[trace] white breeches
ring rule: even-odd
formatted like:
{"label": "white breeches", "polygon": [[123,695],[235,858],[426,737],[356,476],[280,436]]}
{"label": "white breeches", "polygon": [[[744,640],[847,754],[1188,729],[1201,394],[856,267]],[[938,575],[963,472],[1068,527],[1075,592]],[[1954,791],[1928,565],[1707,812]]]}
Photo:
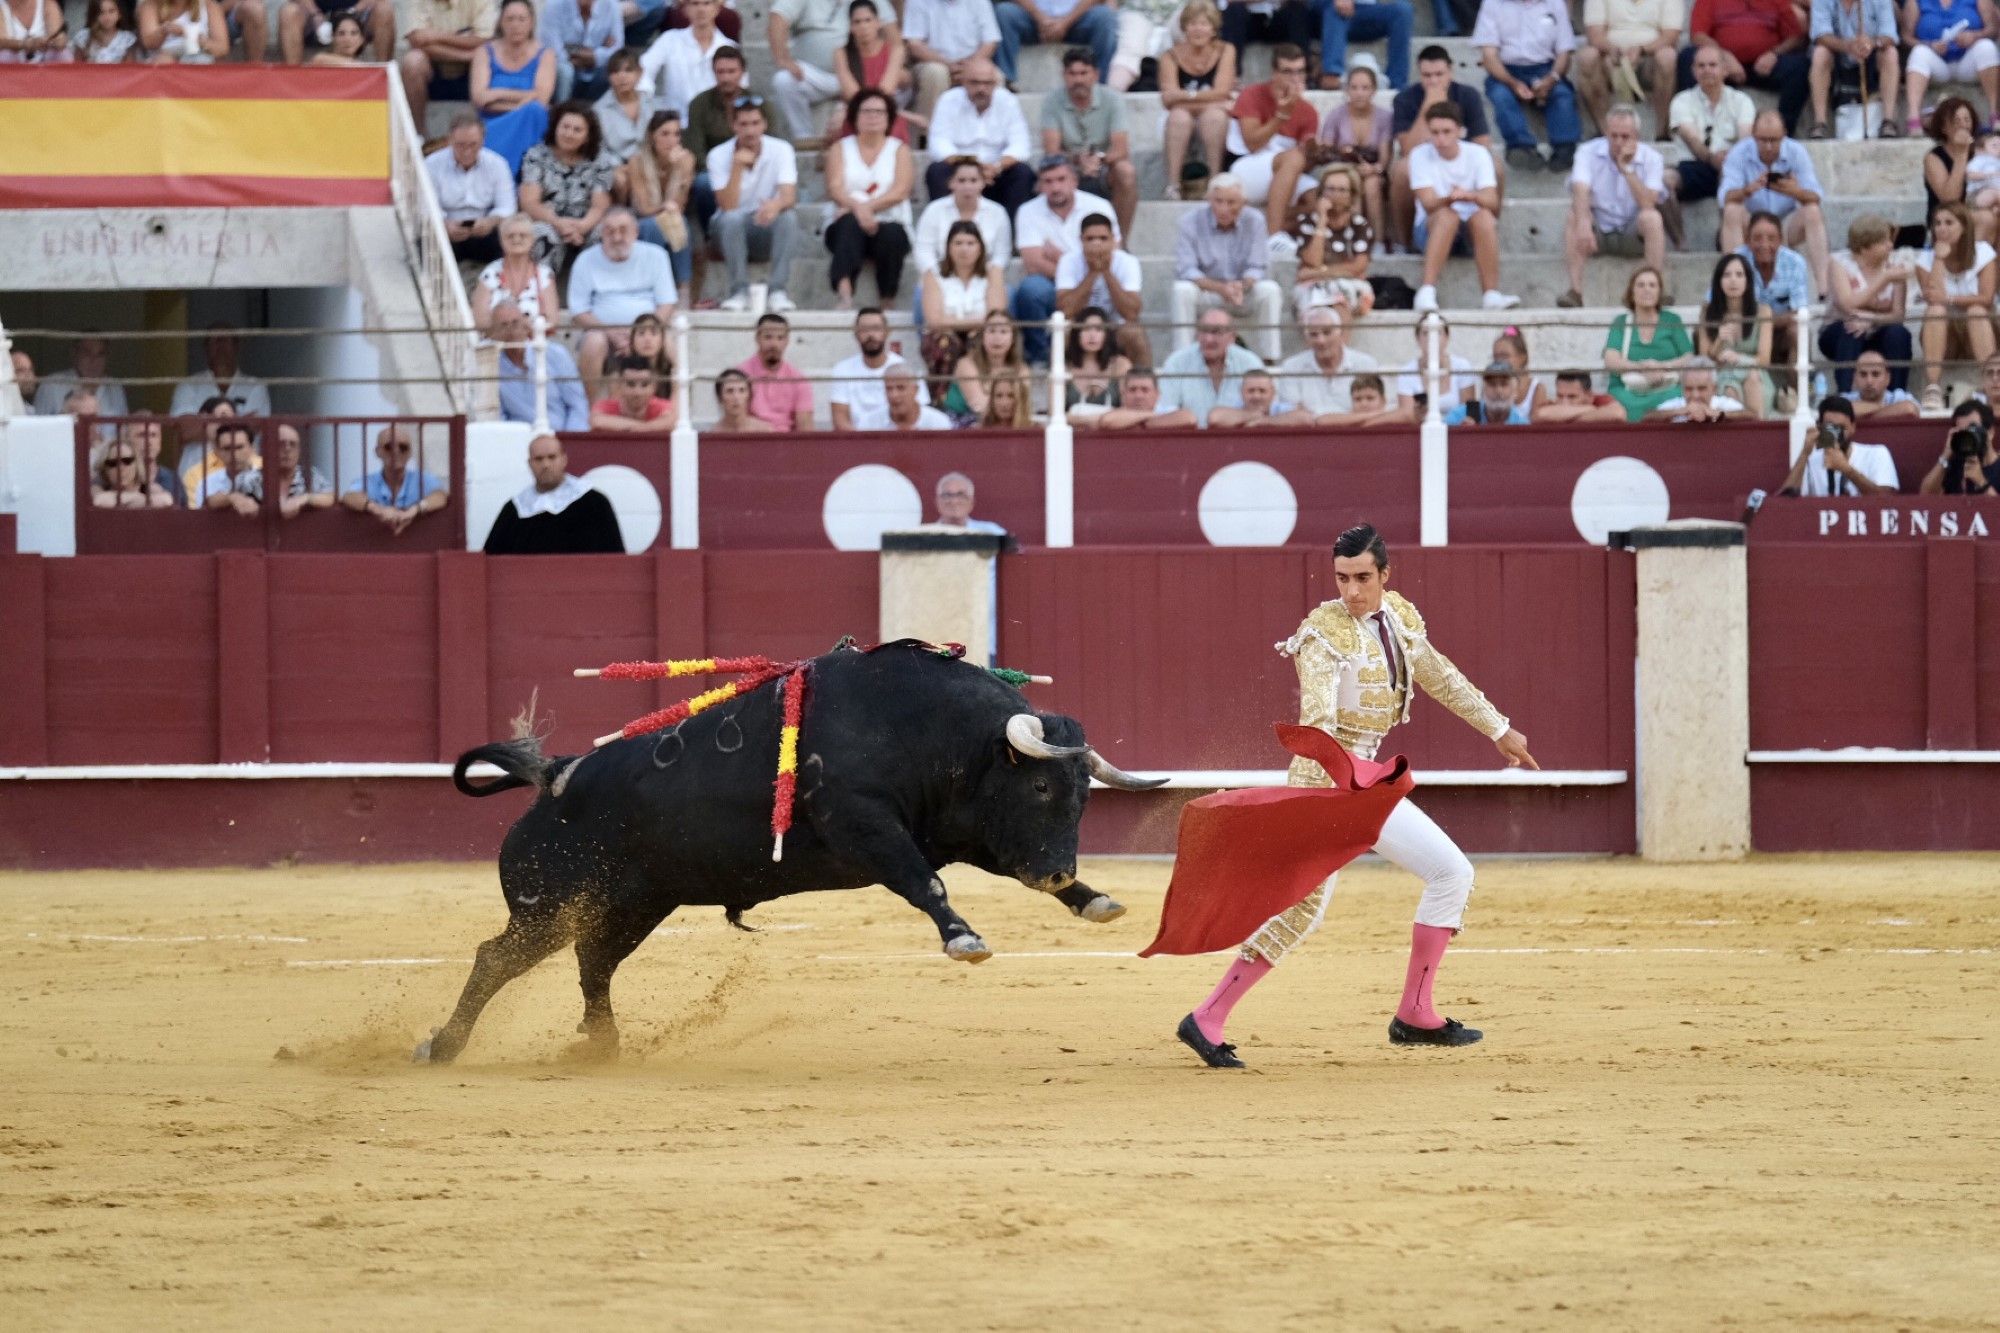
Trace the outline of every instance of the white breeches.
{"label": "white breeches", "polygon": [[[1392,863],[1422,878],[1425,887],[1414,918],[1416,924],[1459,930],[1474,883],[1474,867],[1447,834],[1409,799],[1397,803],[1372,850]],[[1320,926],[1338,877],[1336,873],[1288,912],[1272,918],[1241,947],[1240,956],[1249,961],[1261,956],[1274,965]]]}
{"label": "white breeches", "polygon": [[2000,64],[2000,49],[1991,38],[1982,38],[1955,61],[1949,60],[1926,46],[1917,46],[1911,50],[1907,66],[1909,74],[1921,76],[1927,80],[1945,80],[1968,83],[1976,81],[1979,74]]}

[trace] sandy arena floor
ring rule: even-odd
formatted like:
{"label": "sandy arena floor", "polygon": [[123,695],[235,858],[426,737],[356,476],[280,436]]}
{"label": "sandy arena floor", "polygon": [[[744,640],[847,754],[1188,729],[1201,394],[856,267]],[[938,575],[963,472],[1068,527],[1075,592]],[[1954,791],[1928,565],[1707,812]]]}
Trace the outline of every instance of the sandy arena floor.
{"label": "sandy arena floor", "polygon": [[412,1041],[447,1015],[474,946],[503,920],[490,866],[0,876],[0,1325],[276,1327],[609,1325],[865,1328],[1992,1328],[2000,1315],[2000,857],[1766,859],[1720,871],[1581,861],[1490,864],[1439,987],[1440,1007],[1489,1033],[1467,1052],[1395,1051],[1384,1040],[1417,889],[1386,867],[1350,871],[1328,929],[1239,1008],[1234,1028],[1251,1072],[1203,1071],[1171,1031],[1220,970],[1219,959],[1141,960],[1167,874],[1161,863],[1096,863],[1085,876],[1134,908],[1123,922],[1093,928],[1019,887],[955,872],[954,901],[1001,954],[977,969],[943,959],[926,921],[881,891],[797,899],[759,909],[760,936],[729,933],[711,908],[676,917],[624,967],[615,990],[629,1056],[614,1068],[565,1059],[579,1007],[572,959],[561,954],[500,996],[454,1069],[410,1066]]}

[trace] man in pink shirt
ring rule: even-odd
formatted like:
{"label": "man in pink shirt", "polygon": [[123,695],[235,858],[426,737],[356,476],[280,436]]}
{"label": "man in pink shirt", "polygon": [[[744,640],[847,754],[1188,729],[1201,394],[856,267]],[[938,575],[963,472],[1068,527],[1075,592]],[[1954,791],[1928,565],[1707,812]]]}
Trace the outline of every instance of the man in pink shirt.
{"label": "man in pink shirt", "polygon": [[752,388],[750,415],[769,423],[775,431],[811,431],[813,427],[813,396],[811,387],[801,373],[783,360],[789,344],[789,323],[781,314],[767,313],[760,318],[756,327],[757,353],[736,367],[750,379]]}

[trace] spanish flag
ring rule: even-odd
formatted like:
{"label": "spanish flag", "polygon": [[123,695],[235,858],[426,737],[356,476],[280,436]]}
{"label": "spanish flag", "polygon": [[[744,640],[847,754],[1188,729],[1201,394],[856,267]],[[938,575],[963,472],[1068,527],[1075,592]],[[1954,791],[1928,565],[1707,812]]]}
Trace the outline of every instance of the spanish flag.
{"label": "spanish flag", "polygon": [[391,203],[388,89],[386,68],[289,68],[273,66],[0,65],[0,208],[311,206],[381,205]]}

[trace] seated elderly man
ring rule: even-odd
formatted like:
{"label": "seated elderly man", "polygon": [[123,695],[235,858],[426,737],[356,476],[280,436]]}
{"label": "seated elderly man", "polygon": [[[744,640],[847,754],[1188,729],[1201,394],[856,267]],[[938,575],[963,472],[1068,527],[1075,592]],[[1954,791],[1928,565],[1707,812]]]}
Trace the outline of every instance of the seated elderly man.
{"label": "seated elderly man", "polygon": [[[1209,178],[1206,207],[1186,213],[1180,220],[1175,250],[1175,280],[1172,297],[1176,355],[1190,346],[1189,330],[1200,311],[1221,308],[1230,315],[1247,315],[1257,328],[1257,340],[1274,360],[1281,351],[1280,326],[1283,297],[1281,287],[1267,276],[1268,250],[1266,225],[1261,213],[1246,209],[1246,197],[1240,181],[1228,172]],[[1165,392],[1170,399],[1173,391],[1171,383]]]}
{"label": "seated elderly man", "polygon": [[1585,39],[1577,45],[1572,56],[1577,93],[1602,133],[1617,90],[1621,88],[1634,97],[1642,88],[1649,97],[1656,125],[1669,125],[1668,111],[1677,80],[1677,48],[1683,25],[1683,0],[1585,0],[1582,12]]}
{"label": "seated elderly man", "polygon": [[382,428],[374,449],[381,466],[357,481],[341,498],[342,507],[377,519],[394,535],[400,536],[417,519],[443,509],[450,499],[447,482],[420,467],[411,468],[413,447],[407,427],[393,425]]}
{"label": "seated elderly man", "polygon": [[608,498],[567,473],[567,455],[560,441],[552,434],[540,434],[529,443],[527,462],[533,481],[503,505],[490,530],[483,549],[487,555],[538,555],[624,553],[625,546],[616,513]]}
{"label": "seated elderly man", "polygon": [[642,315],[652,313],[670,325],[678,297],[669,256],[663,248],[638,239],[638,221],[631,209],[620,206],[608,210],[599,230],[599,242],[585,249],[576,259],[569,279],[569,300],[572,322],[585,331],[577,361],[589,387],[602,382],[608,357],[629,353],[631,324]]}
{"label": "seated elderly man", "polygon": [[1681,395],[1661,403],[1646,416],[1645,420],[1678,423],[1705,423],[1726,420],[1749,420],[1754,418],[1741,401],[1717,391],[1717,365],[1707,357],[1695,356],[1685,362],[1680,373]]}
{"label": "seated elderly man", "polygon": [[1161,383],[1160,404],[1189,411],[1198,425],[1206,427],[1216,406],[1242,408],[1242,378],[1248,371],[1264,368],[1259,357],[1238,344],[1234,322],[1226,310],[1210,309],[1199,316],[1195,343],[1177,350],[1159,368]]}
{"label": "seated elderly man", "polygon": [[[503,420],[527,424],[535,424],[536,371],[529,319],[513,301],[507,300],[494,305],[490,335],[499,346],[498,366],[500,406]],[[587,431],[590,427],[590,405],[575,362],[560,342],[549,338],[544,347],[547,358],[546,412],[548,428],[558,431]]]}
{"label": "seated elderly man", "polygon": [[[1380,370],[1378,359],[1347,346],[1341,312],[1331,307],[1319,306],[1308,309],[1301,321],[1301,331],[1308,347],[1281,362],[1277,369],[1281,377],[1279,393],[1317,418],[1343,417],[1352,412],[1352,381],[1355,376]],[[1339,421],[1324,421],[1320,424],[1345,424]]]}
{"label": "seated elderly man", "polygon": [[1641,141],[1640,116],[1636,107],[1623,104],[1614,107],[1603,117],[1605,136],[1586,142],[1579,151],[1569,179],[1571,203],[1564,246],[1569,288],[1556,304],[1566,308],[1581,307],[1584,266],[1609,244],[1628,251],[1635,240],[1648,266],[1664,271],[1667,233],[1662,209],[1674,203],[1665,186],[1665,163],[1659,151]]}
{"label": "seated elderly man", "polygon": [[1112,430],[1135,429],[1183,428],[1197,425],[1194,415],[1186,409],[1162,404],[1158,376],[1151,369],[1136,367],[1127,372],[1120,381],[1120,406],[1103,411],[1073,412],[1069,420],[1073,426]]}
{"label": "seated elderly man", "polygon": [[885,366],[881,376],[881,390],[887,406],[887,423],[881,428],[893,432],[924,431],[947,431],[952,429],[951,418],[920,400],[918,381],[908,364],[900,360]]}
{"label": "seated elderly man", "polygon": [[1496,425],[1518,426],[1530,424],[1530,417],[1526,410],[1515,401],[1518,389],[1518,371],[1510,362],[1496,360],[1488,365],[1482,375],[1480,395],[1475,401],[1456,403],[1442,415],[1447,426]]}
{"label": "seated elderly man", "polygon": [[[278,504],[281,517],[292,520],[305,510],[331,508],[335,499],[325,475],[302,458],[302,437],[296,426],[285,422],[273,429],[275,461],[270,465],[270,474],[278,492]],[[265,470],[252,466],[235,478],[235,488],[261,507],[264,499]]]}
{"label": "seated elderly man", "polygon": [[1315,424],[1315,414],[1279,397],[1277,380],[1268,370],[1257,368],[1246,371],[1242,377],[1240,393],[1243,405],[1239,408],[1216,406],[1209,415],[1209,425],[1218,429],[1283,425],[1306,426]]}
{"label": "seated elderly man", "polygon": [[485,147],[483,122],[477,112],[468,110],[454,117],[446,146],[428,154],[424,163],[443,214],[454,257],[462,262],[488,263],[502,258],[498,225],[518,210],[518,192],[506,158]]}
{"label": "seated elderly man", "polygon": [[1785,239],[1805,252],[1812,282],[1825,284],[1830,250],[1821,200],[1822,190],[1810,155],[1804,145],[1786,135],[1782,117],[1774,110],[1765,110],[1756,115],[1751,138],[1737,142],[1724,160],[1721,182],[1722,221],[1718,248],[1726,251],[1742,247],[1751,218],[1766,212],[1781,223]]}

